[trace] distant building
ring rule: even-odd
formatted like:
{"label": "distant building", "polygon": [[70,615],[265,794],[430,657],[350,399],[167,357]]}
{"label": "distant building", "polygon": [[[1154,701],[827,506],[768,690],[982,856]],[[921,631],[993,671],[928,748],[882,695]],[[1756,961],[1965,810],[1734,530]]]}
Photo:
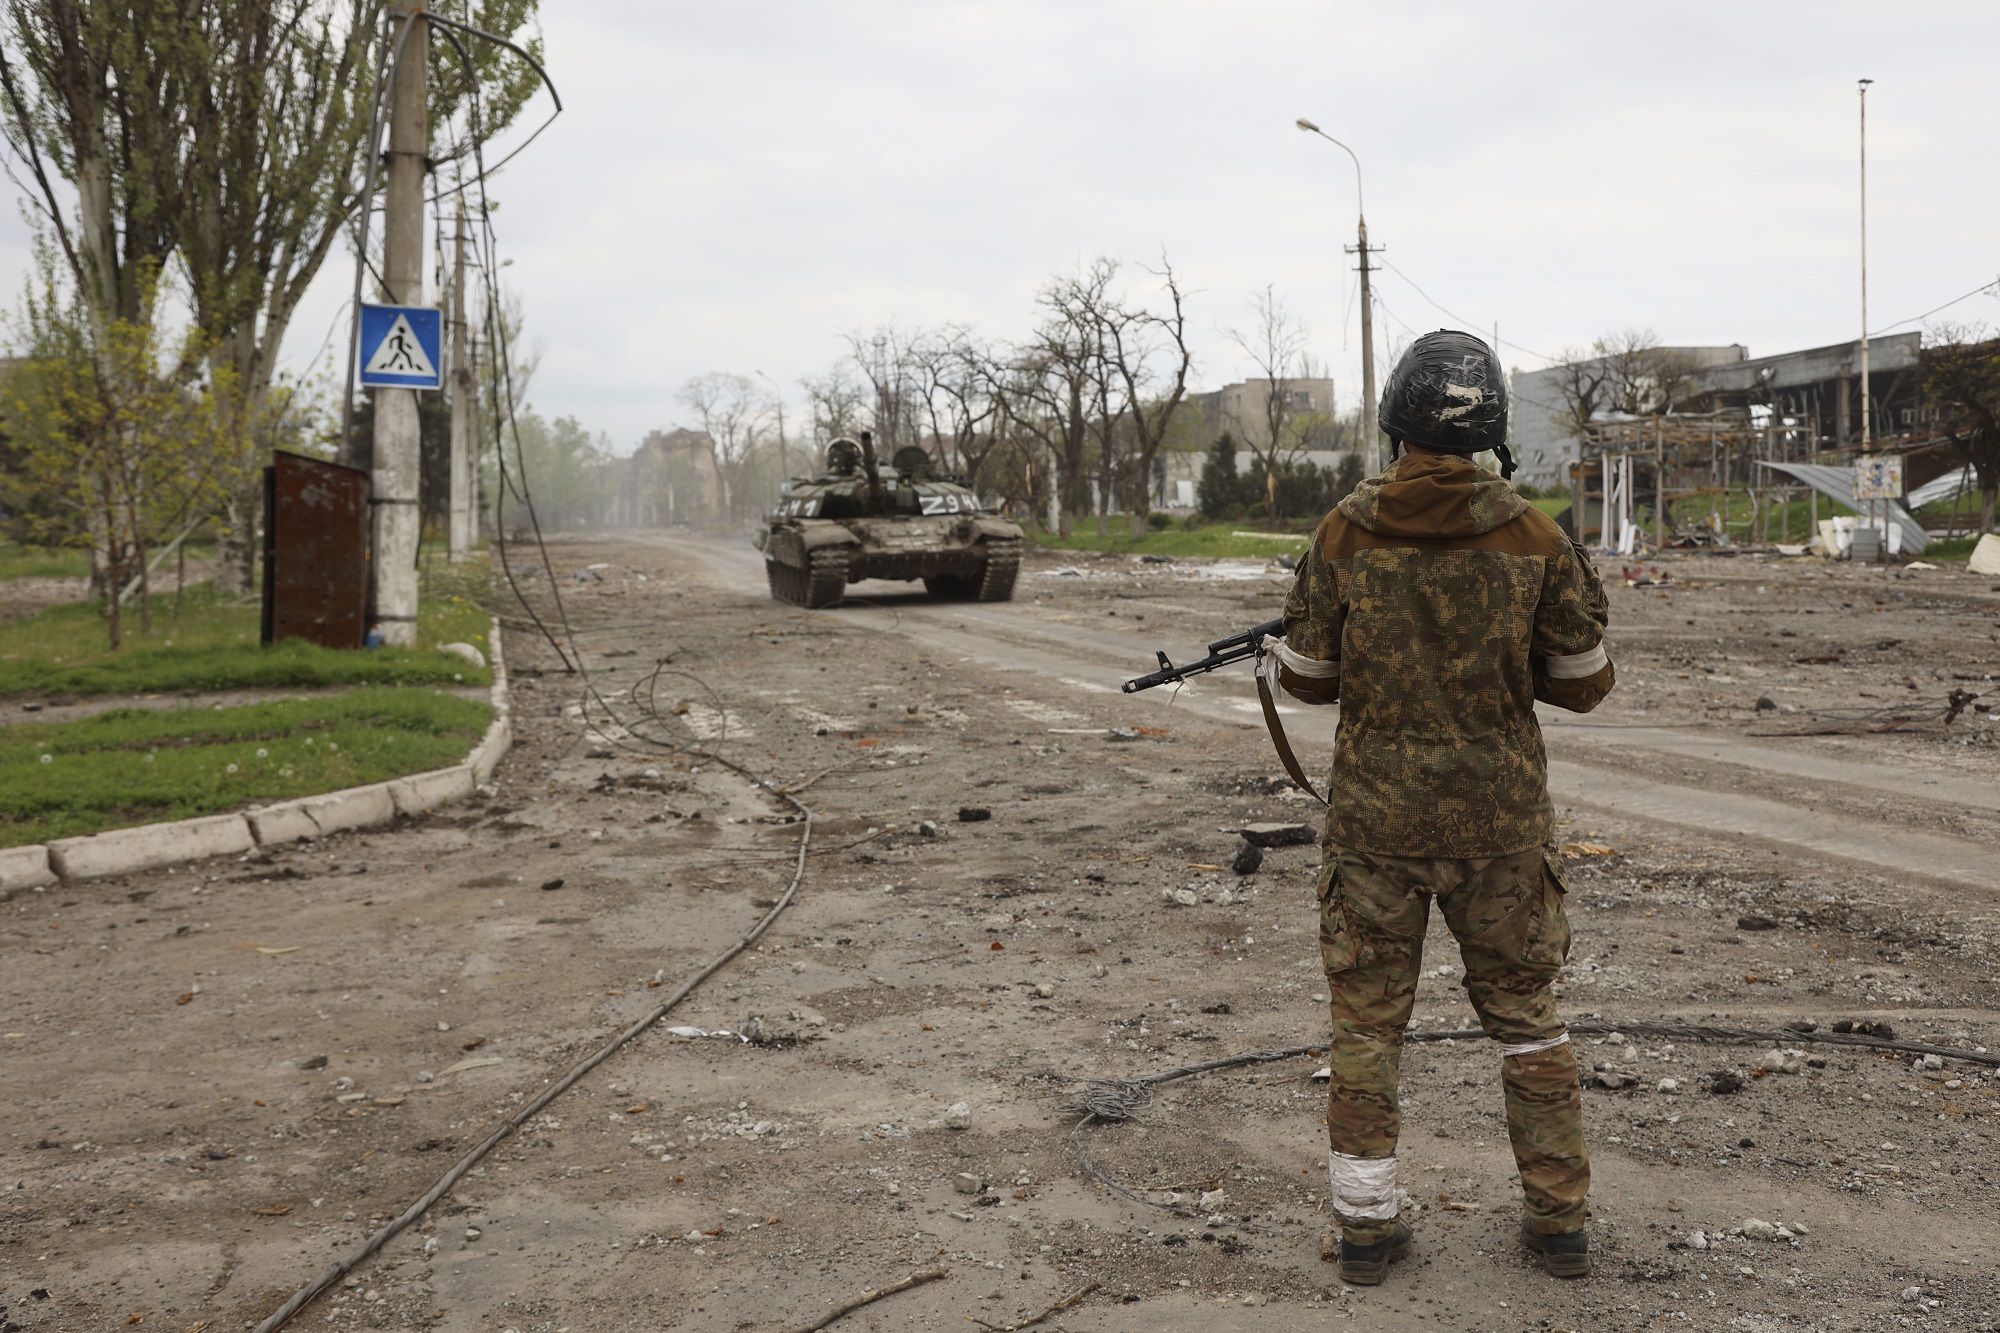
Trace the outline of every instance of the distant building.
{"label": "distant building", "polygon": [[[1694,384],[1675,407],[1682,413],[1737,413],[1739,423],[1753,418],[1788,428],[1786,437],[1802,441],[1806,454],[1859,446],[1861,435],[1859,341],[1753,358],[1743,345],[1660,348],[1695,364]],[[1574,428],[1560,420],[1566,408],[1561,395],[1562,370],[1515,371],[1510,425],[1511,445],[1519,466],[1519,479],[1540,486],[1564,485],[1578,446]],[[1924,431],[1925,411],[1921,390],[1921,335],[1914,332],[1870,339],[1871,439],[1884,445]],[[1609,413],[1599,413],[1595,420],[1612,421]]]}
{"label": "distant building", "polygon": [[[1540,371],[1515,371],[1511,378],[1512,399],[1509,415],[1509,445],[1518,466],[1517,480],[1541,487],[1564,484],[1567,464],[1576,457],[1577,439],[1574,429],[1560,420],[1567,409],[1561,394],[1562,370],[1554,367]],[[1748,349],[1740,344],[1716,346],[1684,346],[1658,349],[1665,353],[1683,357],[1703,369],[1743,362]]]}
{"label": "distant building", "polygon": [[717,511],[721,490],[713,442],[706,432],[677,429],[667,432],[651,431],[628,458],[612,462],[611,467],[625,469],[613,505],[612,522],[617,526],[663,526]]}
{"label": "distant building", "polygon": [[[1228,385],[1216,391],[1188,395],[1189,402],[1200,409],[1217,435],[1226,431],[1239,440],[1261,444],[1270,431],[1268,409],[1272,393],[1271,381],[1259,378]],[[1280,380],[1281,391],[1288,399],[1287,416],[1319,415],[1331,417],[1334,413],[1334,381],[1327,377],[1301,377]]]}

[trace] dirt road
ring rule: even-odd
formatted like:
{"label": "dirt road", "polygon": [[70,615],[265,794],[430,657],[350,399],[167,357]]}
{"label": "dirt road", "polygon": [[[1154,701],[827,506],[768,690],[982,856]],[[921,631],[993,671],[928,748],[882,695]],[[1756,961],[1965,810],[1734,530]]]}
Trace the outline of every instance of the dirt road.
{"label": "dirt road", "polygon": [[[1995,1071],[1968,1059],[1919,1060],[1795,1039],[1797,1072],[1760,1072],[1766,1049],[1641,1033],[1635,1025],[1870,1021],[1969,1055],[1997,1048],[1995,702],[1937,721],[1949,690],[1992,690],[2000,596],[1970,576],[1687,559],[1667,586],[1613,588],[1619,692],[1597,715],[1549,726],[1578,939],[1563,983],[1570,1018],[1633,1030],[1585,1038],[1598,1273],[1558,1286],[1521,1257],[1494,1053],[1483,1040],[1411,1043],[1405,1058],[1405,1184],[1420,1211],[1418,1251],[1380,1290],[1346,1292],[1323,1262],[1323,1096],[1307,1057],[1165,1083],[1136,1122],[1082,1127],[1062,1108],[1083,1084],[1322,1038],[1326,1020],[1309,903],[1316,848],[1278,848],[1248,877],[1225,871],[1247,821],[1314,821],[1314,806],[1277,776],[1245,678],[1127,698],[1118,680],[1276,612],[1286,576],[1260,569],[1033,558],[1011,606],[933,605],[890,584],[855,588],[869,602],[816,613],[772,604],[748,546],[628,534],[553,548],[576,639],[609,716],[528,632],[509,636],[521,744],[477,805],[263,857],[13,896],[0,940],[0,1057],[9,1130],[0,1182],[0,1321],[25,1329],[244,1328],[409,1202],[491,1127],[748,929],[786,886],[800,827],[773,794],[675,744],[696,739],[798,795],[816,814],[802,893],[769,934],[665,1020],[634,1041],[483,1162],[441,1205],[299,1318],[306,1328],[790,1330],[869,1288],[933,1267],[950,1275],[850,1314],[840,1329],[1005,1326],[1097,1282],[1049,1327],[1280,1329],[1325,1319],[1407,1329],[1998,1328]],[[1441,927],[1417,1010],[1419,1031],[1472,1026]],[[1303,750],[1323,761],[1327,722],[1290,714]]]}

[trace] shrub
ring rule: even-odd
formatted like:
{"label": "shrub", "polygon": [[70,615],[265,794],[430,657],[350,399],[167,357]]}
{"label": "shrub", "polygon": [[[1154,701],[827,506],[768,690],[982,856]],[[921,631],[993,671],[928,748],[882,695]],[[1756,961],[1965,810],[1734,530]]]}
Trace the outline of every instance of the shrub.
{"label": "shrub", "polygon": [[1149,529],[1156,532],[1164,531],[1170,528],[1173,522],[1172,516],[1164,512],[1156,510],[1149,512],[1147,521]]}
{"label": "shrub", "polygon": [[1264,502],[1260,501],[1247,506],[1243,512],[1243,517],[1248,520],[1260,520],[1266,517],[1267,508]]}

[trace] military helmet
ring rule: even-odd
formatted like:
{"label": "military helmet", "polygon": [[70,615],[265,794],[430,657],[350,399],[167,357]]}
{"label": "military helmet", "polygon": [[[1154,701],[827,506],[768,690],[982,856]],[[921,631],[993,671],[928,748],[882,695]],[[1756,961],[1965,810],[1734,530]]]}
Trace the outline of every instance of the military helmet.
{"label": "military helmet", "polygon": [[1456,330],[1441,330],[1418,337],[1391,371],[1380,401],[1379,425],[1391,438],[1442,452],[1469,455],[1488,450],[1504,451],[1507,421],[1507,394],[1503,371],[1491,348],[1476,336]]}
{"label": "military helmet", "polygon": [[860,467],[862,458],[861,446],[851,438],[839,437],[829,443],[826,453],[827,470],[836,475],[851,475]]}

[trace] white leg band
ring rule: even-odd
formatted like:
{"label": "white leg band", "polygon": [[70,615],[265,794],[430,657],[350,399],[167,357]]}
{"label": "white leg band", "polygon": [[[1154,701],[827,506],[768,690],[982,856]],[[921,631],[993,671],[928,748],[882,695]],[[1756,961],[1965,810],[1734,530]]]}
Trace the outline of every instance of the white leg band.
{"label": "white leg band", "polygon": [[1569,1042],[1569,1035],[1566,1031],[1556,1037],[1546,1040],[1516,1044],[1503,1044],[1500,1051],[1504,1057],[1522,1056],[1541,1052]]}
{"label": "white leg band", "polygon": [[1553,680],[1581,679],[1595,674],[1608,664],[1608,656],[1601,642],[1595,647],[1583,653],[1565,656],[1551,656],[1545,659],[1548,677]]}
{"label": "white leg band", "polygon": [[1396,1197],[1397,1159],[1393,1156],[1382,1158],[1362,1158],[1329,1151],[1329,1172],[1334,1210],[1343,1217],[1363,1221],[1384,1221],[1396,1218],[1399,1211]]}

